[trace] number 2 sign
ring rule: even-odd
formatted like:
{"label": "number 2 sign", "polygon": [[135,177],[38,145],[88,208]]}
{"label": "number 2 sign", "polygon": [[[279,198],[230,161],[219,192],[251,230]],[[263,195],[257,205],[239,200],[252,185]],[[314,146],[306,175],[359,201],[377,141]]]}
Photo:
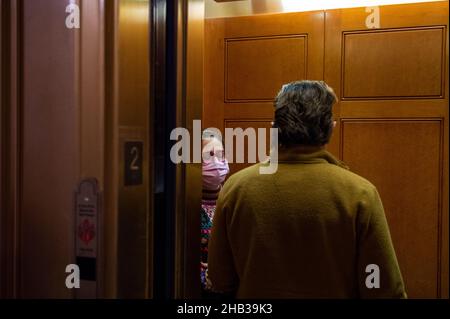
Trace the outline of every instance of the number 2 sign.
{"label": "number 2 sign", "polygon": [[125,158],[124,165],[125,163],[124,171],[124,182],[125,186],[130,186],[143,185],[143,141],[127,141],[124,148],[125,154]]}

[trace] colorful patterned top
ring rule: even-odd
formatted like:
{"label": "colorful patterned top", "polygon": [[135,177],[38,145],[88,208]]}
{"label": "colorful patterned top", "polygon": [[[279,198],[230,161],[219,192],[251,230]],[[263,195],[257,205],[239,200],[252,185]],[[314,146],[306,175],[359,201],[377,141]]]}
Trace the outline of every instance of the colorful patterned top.
{"label": "colorful patterned top", "polygon": [[201,209],[201,262],[200,264],[202,289],[208,291],[212,288],[208,277],[208,244],[212,228],[214,215],[216,207],[216,203],[220,189],[220,188],[216,191],[203,190],[202,202]]}

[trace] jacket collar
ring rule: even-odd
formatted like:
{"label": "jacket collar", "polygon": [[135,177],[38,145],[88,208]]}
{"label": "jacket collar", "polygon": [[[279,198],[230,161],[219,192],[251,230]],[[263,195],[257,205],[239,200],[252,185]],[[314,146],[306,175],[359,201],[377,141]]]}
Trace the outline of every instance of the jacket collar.
{"label": "jacket collar", "polygon": [[280,147],[278,151],[278,163],[308,163],[312,164],[319,163],[329,163],[346,169],[350,168],[343,162],[336,158],[323,147],[294,146],[286,148]]}

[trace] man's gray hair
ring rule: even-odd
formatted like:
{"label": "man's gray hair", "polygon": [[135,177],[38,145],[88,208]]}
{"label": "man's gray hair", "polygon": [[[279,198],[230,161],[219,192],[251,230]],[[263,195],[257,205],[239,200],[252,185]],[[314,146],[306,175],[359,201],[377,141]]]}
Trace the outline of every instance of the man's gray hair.
{"label": "man's gray hair", "polygon": [[297,81],[284,85],[275,100],[275,112],[274,127],[279,129],[279,143],[286,146],[297,145],[322,146],[328,143],[331,137],[333,126],[333,121],[332,106],[338,100],[333,90],[324,81],[308,81]]}

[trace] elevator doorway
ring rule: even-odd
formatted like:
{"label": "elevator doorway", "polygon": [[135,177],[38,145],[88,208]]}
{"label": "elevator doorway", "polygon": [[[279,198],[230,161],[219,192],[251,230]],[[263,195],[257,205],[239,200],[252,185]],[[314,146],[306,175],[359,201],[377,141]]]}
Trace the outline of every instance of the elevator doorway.
{"label": "elevator doorway", "polygon": [[[270,12],[271,5],[259,6],[253,1],[219,3],[211,0],[207,7],[205,25],[205,69],[203,123],[205,127],[217,127],[223,132],[225,128],[270,128],[273,115],[273,98],[284,83],[300,79],[323,80],[333,87],[340,101],[333,109],[337,126],[328,150],[349,165],[351,170],[373,182],[380,191],[409,298],[448,298],[448,81],[448,1],[426,3],[378,6],[380,25],[374,27],[367,22],[374,9],[360,8],[336,9],[301,12]],[[231,174],[252,164],[231,164]]]}

